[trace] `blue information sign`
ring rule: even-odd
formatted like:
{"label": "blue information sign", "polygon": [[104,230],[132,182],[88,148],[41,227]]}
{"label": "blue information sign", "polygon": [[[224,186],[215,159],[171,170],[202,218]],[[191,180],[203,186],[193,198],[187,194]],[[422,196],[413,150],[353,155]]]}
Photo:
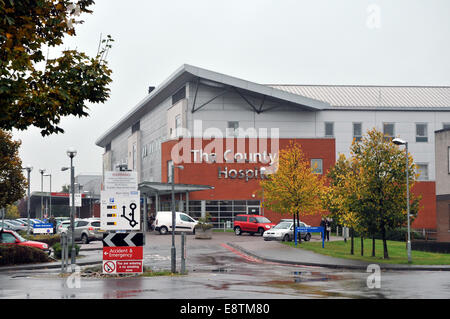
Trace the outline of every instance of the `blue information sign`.
{"label": "blue information sign", "polygon": [[[297,237],[298,237],[297,233],[315,233],[319,232],[321,233],[322,243],[322,248],[324,248],[325,236],[324,231],[324,227],[320,227],[296,227],[295,230],[294,235],[295,241],[295,245],[297,245]],[[301,241],[301,236],[300,239]]]}

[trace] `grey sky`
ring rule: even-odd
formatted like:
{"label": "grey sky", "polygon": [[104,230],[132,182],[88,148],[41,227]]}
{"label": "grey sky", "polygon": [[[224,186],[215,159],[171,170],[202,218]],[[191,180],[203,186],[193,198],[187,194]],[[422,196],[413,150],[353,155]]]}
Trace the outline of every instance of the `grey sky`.
{"label": "grey sky", "polygon": [[[412,85],[450,85],[450,18],[450,1],[446,0],[344,0],[313,0],[309,1],[291,0],[192,0],[137,1],[97,0],[93,15],[82,15],[85,23],[77,28],[77,37],[67,39],[64,48],[76,48],[92,55],[96,54],[100,33],[111,34],[115,41],[108,57],[109,64],[113,71],[110,100],[102,105],[92,105],[89,118],[65,118],[61,124],[66,133],[43,138],[35,128],[20,132],[14,131],[14,138],[23,140],[20,154],[24,165],[33,165],[31,188],[35,192],[41,189],[39,168],[44,168],[52,174],[52,191],[60,191],[63,184],[69,184],[69,171],[61,172],[60,167],[69,165],[66,149],[72,145],[79,151],[75,159],[76,173],[101,172],[103,150],[94,144],[95,140],[145,97],[148,85],[158,85],[185,62],[194,65],[259,83],[308,84]],[[372,20],[374,12],[372,4],[379,9],[379,19]],[[49,189],[48,177],[44,179],[44,191]],[[49,53],[57,54],[56,48]]]}

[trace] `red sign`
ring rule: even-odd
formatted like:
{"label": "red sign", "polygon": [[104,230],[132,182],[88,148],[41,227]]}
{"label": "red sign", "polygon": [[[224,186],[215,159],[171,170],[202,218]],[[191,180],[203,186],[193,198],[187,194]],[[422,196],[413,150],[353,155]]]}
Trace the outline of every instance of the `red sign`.
{"label": "red sign", "polygon": [[104,262],[103,267],[104,272],[107,273],[115,273],[116,267],[115,263],[111,261],[107,261],[109,262]]}
{"label": "red sign", "polygon": [[140,247],[103,247],[103,260],[142,260],[143,258],[143,246],[138,246]]}

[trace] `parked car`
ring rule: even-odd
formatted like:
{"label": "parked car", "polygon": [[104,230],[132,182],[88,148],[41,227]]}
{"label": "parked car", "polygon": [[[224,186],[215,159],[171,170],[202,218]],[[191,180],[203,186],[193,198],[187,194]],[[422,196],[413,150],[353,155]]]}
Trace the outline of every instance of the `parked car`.
{"label": "parked car", "polygon": [[250,233],[248,234],[253,235],[256,233],[263,237],[264,232],[272,228],[275,224],[270,221],[270,220],[263,216],[257,215],[237,215],[234,220],[233,228],[236,235],[240,235],[245,232]]}
{"label": "parked car", "polygon": [[70,220],[66,220],[59,222],[57,225],[56,232],[58,233],[62,233],[67,231],[67,230],[70,226]]}
{"label": "parked car", "polygon": [[0,244],[9,245],[18,245],[37,248],[41,249],[44,251],[49,255],[51,251],[48,245],[48,244],[40,242],[27,240],[20,236],[17,232],[10,230],[4,230],[0,232]]}
{"label": "parked car", "polygon": [[[265,241],[273,240],[284,241],[292,241],[294,238],[294,224],[293,220],[286,219],[282,219],[279,223],[269,230],[264,233],[263,237]],[[309,241],[311,238],[311,233],[307,232],[300,232],[302,240]],[[310,227],[310,226],[300,221],[300,227]]]}
{"label": "parked car", "polygon": [[[79,219],[75,221],[74,229],[74,233],[75,241],[80,241],[84,244],[88,244],[90,241],[101,240],[103,239],[103,232],[100,228],[100,219]],[[69,221],[68,225],[65,231],[71,236],[70,221]],[[62,224],[66,223],[65,220]]]}
{"label": "parked car", "polygon": [[[155,221],[153,223],[155,231],[159,231],[159,233],[163,235],[167,233],[172,230],[172,211],[160,211],[156,213]],[[195,235],[195,226],[198,222],[187,214],[180,212],[176,212],[175,225],[175,231],[187,232],[191,232]]]}
{"label": "parked car", "polygon": [[14,220],[4,220],[4,222],[2,226],[0,226],[0,228],[4,228],[9,229],[16,231],[23,231],[27,230],[27,227],[22,225],[21,223],[13,221]]}

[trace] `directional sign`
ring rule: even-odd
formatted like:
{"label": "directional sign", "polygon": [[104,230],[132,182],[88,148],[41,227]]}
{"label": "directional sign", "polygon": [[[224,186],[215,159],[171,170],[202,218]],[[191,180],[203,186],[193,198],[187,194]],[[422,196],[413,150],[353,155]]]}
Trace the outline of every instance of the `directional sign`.
{"label": "directional sign", "polygon": [[101,230],[139,230],[141,217],[140,206],[140,191],[125,191],[121,192],[115,191],[101,191]]}
{"label": "directional sign", "polygon": [[103,247],[130,247],[143,246],[144,240],[143,233],[103,233]]}
{"label": "directional sign", "polygon": [[142,260],[143,258],[143,246],[139,246],[141,247],[103,247],[103,260]]}
{"label": "directional sign", "polygon": [[143,273],[143,257],[144,233],[105,233],[103,236],[103,273],[107,274],[128,273]]}

